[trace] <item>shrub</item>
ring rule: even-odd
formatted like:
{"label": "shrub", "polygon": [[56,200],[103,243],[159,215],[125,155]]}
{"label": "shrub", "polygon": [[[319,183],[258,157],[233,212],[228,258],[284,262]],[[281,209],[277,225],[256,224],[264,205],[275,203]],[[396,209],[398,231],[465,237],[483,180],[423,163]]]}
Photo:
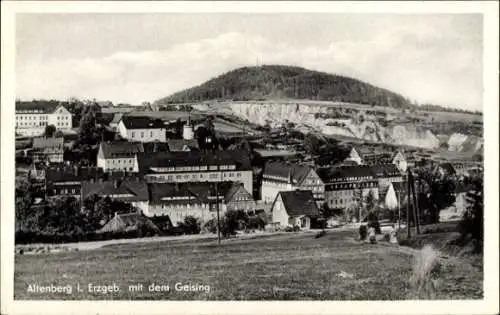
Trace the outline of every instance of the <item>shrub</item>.
{"label": "shrub", "polygon": [[185,216],[184,221],[179,223],[178,226],[183,230],[184,234],[199,234],[201,230],[201,225],[200,221],[196,218],[192,216]]}
{"label": "shrub", "polygon": [[261,216],[255,215],[257,216],[253,216],[249,217],[248,223],[248,227],[249,229],[253,229],[264,230],[266,224],[264,220]]}
{"label": "shrub", "polygon": [[215,219],[211,219],[207,221],[206,221],[204,225],[202,230],[205,232],[212,233],[217,233],[217,220]]}
{"label": "shrub", "polygon": [[362,241],[366,239],[368,232],[367,226],[365,225],[361,225],[359,228],[359,232],[360,240],[362,240]]}

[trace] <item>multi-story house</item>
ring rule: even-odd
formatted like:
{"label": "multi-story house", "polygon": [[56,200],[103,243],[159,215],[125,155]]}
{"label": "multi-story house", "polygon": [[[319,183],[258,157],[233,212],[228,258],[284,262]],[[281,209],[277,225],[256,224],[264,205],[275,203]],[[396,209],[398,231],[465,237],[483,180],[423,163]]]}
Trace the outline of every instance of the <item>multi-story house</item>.
{"label": "multi-story house", "polygon": [[121,137],[130,141],[147,142],[151,142],[155,141],[166,142],[166,128],[165,124],[162,120],[158,119],[152,119],[148,117],[138,116],[122,116],[122,117],[118,125],[118,131]]}
{"label": "multi-story house", "polygon": [[199,148],[198,143],[197,141],[193,139],[189,140],[183,139],[168,139],[167,142],[168,146],[168,150],[174,152],[183,151],[187,151],[198,150]]}
{"label": "multi-story house", "polygon": [[114,200],[116,200],[129,203],[144,213],[148,213],[149,194],[147,185],[145,181],[138,177],[134,176],[121,179],[104,180],[102,179],[95,180],[94,178],[87,181],[83,181],[81,185],[81,195],[82,201],[90,197],[96,195],[103,198],[108,197]]}
{"label": "multi-story house", "polygon": [[297,164],[289,164],[282,162],[270,162],[265,165],[262,177],[261,197],[264,202],[269,203],[273,202],[280,191],[290,191],[298,189],[312,191],[317,204],[320,205],[324,202],[324,183],[313,168],[309,166]]}
{"label": "multi-story house", "polygon": [[325,184],[325,202],[330,209],[345,209],[356,203],[361,202],[366,199],[370,193],[375,199],[379,199],[379,192],[378,181],[372,171],[370,166],[361,165],[357,166],[345,166],[318,170],[318,172]]}
{"label": "multi-story house", "polygon": [[16,118],[15,133],[24,136],[38,136],[44,134],[45,127],[49,125],[54,125],[56,129],[61,131],[70,130],[72,127],[72,115],[64,106],[60,105],[56,107],[44,106],[40,106],[35,103],[25,103],[21,102],[16,104]]}
{"label": "multi-story house", "polygon": [[227,181],[238,182],[242,183],[247,191],[252,192],[253,186],[253,179],[250,159],[247,152],[234,150],[235,151],[190,151],[170,152],[142,153],[138,155],[139,172],[143,175],[146,181],[150,183],[174,183],[197,182],[210,182],[214,183]]}
{"label": "multi-story house", "polygon": [[394,152],[373,153],[367,149],[352,147],[350,152],[344,162],[352,162],[358,165],[367,165],[390,164],[394,164],[398,169],[402,173],[406,172],[408,167],[408,163],[405,157],[402,152],[398,150]]}
{"label": "multi-story house", "polygon": [[32,152],[33,156],[33,162],[37,163],[38,162],[61,163],[64,161],[64,139],[61,137],[38,137],[33,139],[33,148]]}
{"label": "multi-story house", "polygon": [[137,154],[145,151],[142,143],[138,142],[116,141],[108,141],[106,142],[101,142],[99,148],[97,158],[97,166],[101,168],[106,172],[126,171],[129,172],[138,172]]}
{"label": "multi-story house", "polygon": [[380,164],[378,165],[370,165],[371,170],[378,182],[379,188],[384,189],[391,183],[397,182],[400,183],[404,181],[403,173],[401,173],[399,169],[396,165],[392,164]]}
{"label": "multi-story house", "polygon": [[102,169],[97,168],[93,168],[73,166],[63,166],[61,167],[50,167],[45,170],[45,188],[47,197],[66,196],[72,196],[78,199],[81,197],[81,193],[82,181],[95,180],[102,178]]}
{"label": "multi-story house", "polygon": [[219,209],[219,215],[223,216],[225,212],[232,210],[242,210],[248,213],[254,213],[256,205],[252,197],[240,183],[228,182],[213,183],[201,182],[196,183],[159,183],[149,184],[150,199],[148,212],[144,212],[148,216],[168,216],[172,225],[177,226],[179,222],[182,222],[186,216],[193,216],[204,222],[217,217],[217,202]]}

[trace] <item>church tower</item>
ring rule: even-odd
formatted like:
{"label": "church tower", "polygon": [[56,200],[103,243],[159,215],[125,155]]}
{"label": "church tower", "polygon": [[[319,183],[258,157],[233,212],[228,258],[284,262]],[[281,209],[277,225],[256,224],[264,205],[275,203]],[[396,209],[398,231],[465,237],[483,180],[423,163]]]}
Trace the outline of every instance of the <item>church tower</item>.
{"label": "church tower", "polygon": [[189,114],[187,123],[183,126],[183,139],[186,140],[192,140],[194,137],[194,133],[192,125],[191,126],[190,114]]}

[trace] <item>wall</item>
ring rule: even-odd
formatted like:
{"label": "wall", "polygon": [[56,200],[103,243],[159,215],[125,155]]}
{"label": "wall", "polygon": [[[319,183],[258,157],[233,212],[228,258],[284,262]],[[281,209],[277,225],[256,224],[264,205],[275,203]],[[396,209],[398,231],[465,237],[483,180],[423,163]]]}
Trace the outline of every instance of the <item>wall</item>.
{"label": "wall", "polygon": [[201,182],[214,182],[231,181],[243,183],[244,187],[247,191],[252,191],[253,187],[252,175],[252,171],[238,171],[223,171],[201,172],[179,172],[161,173],[153,175],[150,174],[145,177],[148,182],[164,183]]}
{"label": "wall", "polygon": [[294,186],[290,184],[284,183],[275,182],[264,179],[263,178],[261,189],[261,198],[264,202],[268,203],[272,203],[273,202],[280,191],[291,191],[296,189],[297,187]]}
{"label": "wall", "polygon": [[279,223],[280,226],[285,227],[289,225],[289,217],[284,207],[284,205],[281,196],[277,196],[276,200],[271,209],[272,219],[272,223]]}
{"label": "wall", "polygon": [[130,141],[145,142],[153,142],[155,141],[166,142],[166,129],[162,128],[146,129],[135,129],[127,130],[122,121],[120,121],[118,128],[121,137]]}
{"label": "wall", "polygon": [[[217,213],[214,205],[213,207],[213,211],[210,211],[209,205],[192,204],[187,207],[183,205],[155,204],[149,204],[148,212],[143,212],[148,216],[161,216],[168,215],[171,221],[174,226],[178,226],[178,222],[182,222],[186,216],[192,216],[197,218],[201,220],[202,224],[211,219],[216,218]],[[226,207],[221,206],[219,210],[220,217],[222,217],[226,211]]]}

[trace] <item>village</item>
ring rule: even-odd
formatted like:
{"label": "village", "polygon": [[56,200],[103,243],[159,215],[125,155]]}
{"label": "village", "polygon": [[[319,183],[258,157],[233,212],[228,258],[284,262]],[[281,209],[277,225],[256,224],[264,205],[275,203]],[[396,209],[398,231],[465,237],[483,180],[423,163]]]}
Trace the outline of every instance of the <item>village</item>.
{"label": "village", "polygon": [[[467,178],[481,175],[481,163],[448,163],[416,158],[404,148],[355,144],[342,145],[334,140],[325,140],[313,134],[304,135],[285,122],[278,131],[243,125],[212,116],[203,116],[187,106],[169,105],[166,112],[148,104],[129,108],[94,102],[81,105],[83,111],[77,117],[61,102],[40,103],[19,101],[16,106],[16,234],[20,242],[54,241],[64,239],[76,241],[89,239],[80,234],[101,235],[99,239],[161,235],[195,234],[207,231],[233,235],[239,230],[295,231],[365,225],[377,227],[406,224],[407,210],[411,209],[411,222],[434,223],[461,219],[466,208]],[[62,220],[66,226],[50,223],[52,231],[48,232],[29,217],[35,212],[62,211],[69,203],[71,207],[54,216],[68,216]],[[452,186],[445,192],[433,192],[428,176],[433,182]],[[417,176],[410,190],[416,189],[416,202],[409,198],[408,174]],[[437,197],[444,200],[436,206],[427,200]],[[73,226],[85,221],[85,225],[89,226]],[[233,217],[234,225],[226,221]]]}

